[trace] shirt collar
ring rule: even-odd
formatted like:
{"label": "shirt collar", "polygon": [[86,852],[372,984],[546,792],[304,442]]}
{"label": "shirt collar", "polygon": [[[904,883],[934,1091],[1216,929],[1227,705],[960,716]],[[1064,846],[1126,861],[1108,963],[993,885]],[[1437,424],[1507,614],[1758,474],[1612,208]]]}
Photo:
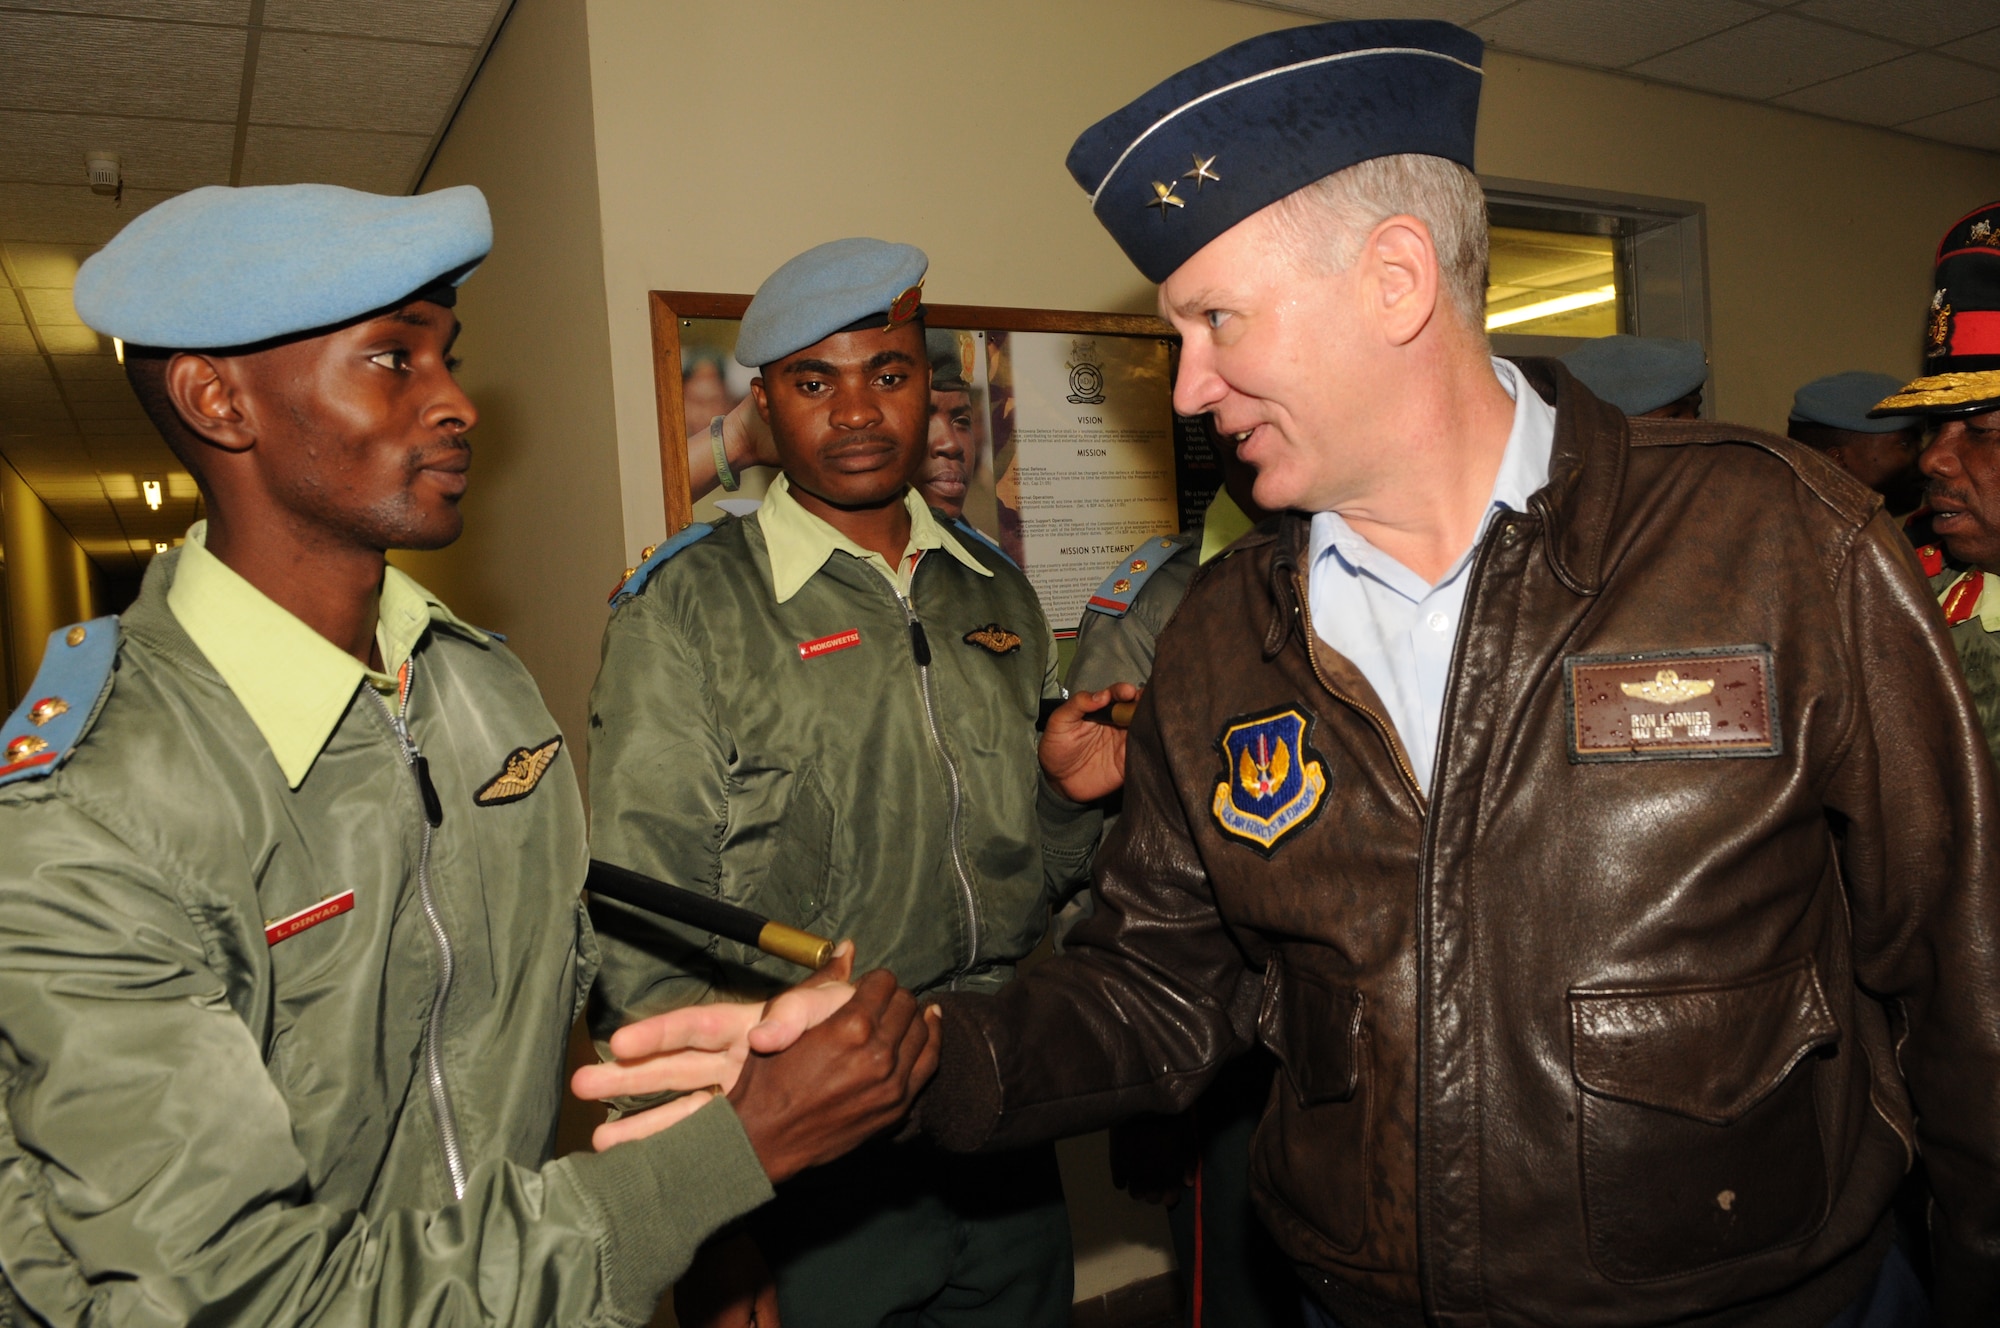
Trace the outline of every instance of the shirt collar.
{"label": "shirt collar", "polygon": [[[1450,581],[1462,570],[1494,516],[1502,510],[1525,511],[1530,497],[1547,484],[1555,434],[1555,411],[1534,389],[1516,365],[1496,356],[1491,360],[1497,379],[1515,404],[1512,424],[1478,535],[1438,584]],[[1366,572],[1418,599],[1430,588],[1399,562],[1382,553],[1353,530],[1336,512],[1321,512],[1312,517],[1310,563],[1332,554],[1352,573]]]}
{"label": "shirt collar", "polygon": [[[781,473],[772,483],[755,515],[764,536],[771,568],[775,602],[784,603],[799,591],[837,550],[870,564],[901,592],[908,580],[876,553],[866,550],[805,508],[791,495],[788,478]],[[983,577],[994,574],[943,529],[913,486],[905,491],[904,502],[911,519],[910,551],[941,549]]]}
{"label": "shirt collar", "polygon": [[438,599],[394,566],[385,568],[378,609],[377,644],[389,673],[372,671],[262,593],[205,548],[205,522],[197,522],[187,533],[167,596],[168,605],[181,626],[238,699],[269,746],[291,788],[297,789],[342,718],[358,685],[364,680],[385,691],[395,691],[395,673],[411,656],[434,621],[443,623],[478,641],[487,635],[457,619]]}
{"label": "shirt collar", "polygon": [[1205,564],[1253,528],[1254,524],[1224,487],[1218,489],[1204,515],[1198,561]]}

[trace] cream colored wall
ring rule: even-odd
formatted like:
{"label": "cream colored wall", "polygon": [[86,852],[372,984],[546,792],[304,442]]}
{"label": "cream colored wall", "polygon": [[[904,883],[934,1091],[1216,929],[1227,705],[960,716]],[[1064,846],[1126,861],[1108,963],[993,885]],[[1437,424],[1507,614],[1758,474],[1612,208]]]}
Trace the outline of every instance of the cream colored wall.
{"label": "cream colored wall", "polygon": [[6,641],[10,652],[5,710],[17,703],[34,678],[50,633],[61,627],[96,616],[102,599],[102,577],[85,553],[12,466],[0,460],[0,554],[4,554]]}
{"label": "cream colored wall", "polygon": [[470,622],[509,634],[509,644],[533,672],[582,769],[585,756],[587,695],[595,670],[606,593],[621,567],[617,462],[599,239],[597,187],[583,0],[519,0],[422,184],[424,190],[470,182],[483,188],[493,211],[494,253],[460,291],[462,380],[479,410],[465,535],[448,551],[394,557]]}
{"label": "cream colored wall", "polygon": [[1490,53],[1478,145],[1478,168],[1485,174],[1702,202],[1706,205],[1715,415],[1782,432],[1795,387],[1824,374],[1857,368],[1913,376],[1918,372],[1932,258],[1938,239],[1955,218],[2000,194],[2000,156],[1565,66]]}

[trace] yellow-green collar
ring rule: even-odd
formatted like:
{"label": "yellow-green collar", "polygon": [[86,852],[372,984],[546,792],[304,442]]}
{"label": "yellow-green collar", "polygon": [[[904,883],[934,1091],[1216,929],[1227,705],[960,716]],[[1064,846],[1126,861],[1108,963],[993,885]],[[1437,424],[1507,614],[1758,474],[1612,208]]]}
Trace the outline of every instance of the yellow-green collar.
{"label": "yellow-green collar", "polygon": [[168,605],[186,633],[228,685],[269,745],[291,788],[297,789],[343,716],[362,680],[392,695],[396,687],[395,672],[408,660],[435,619],[483,641],[486,635],[458,620],[442,603],[400,570],[386,566],[380,597],[376,640],[388,673],[373,672],[254,587],[205,548],[205,521],[189,529],[167,596]]}
{"label": "yellow-green collar", "polygon": [[1218,489],[1204,516],[1199,562],[1205,564],[1253,528],[1254,524],[1235,502],[1225,487]]}
{"label": "yellow-green collar", "polygon": [[834,552],[839,551],[871,564],[900,595],[907,595],[913,553],[940,548],[983,577],[993,574],[940,526],[914,487],[906,490],[904,501],[911,518],[910,545],[899,567],[893,570],[879,554],[864,549],[826,522],[808,511],[790,495],[788,478],[781,474],[773,481],[755,515],[764,536],[771,565],[775,601],[784,604],[816,574]]}

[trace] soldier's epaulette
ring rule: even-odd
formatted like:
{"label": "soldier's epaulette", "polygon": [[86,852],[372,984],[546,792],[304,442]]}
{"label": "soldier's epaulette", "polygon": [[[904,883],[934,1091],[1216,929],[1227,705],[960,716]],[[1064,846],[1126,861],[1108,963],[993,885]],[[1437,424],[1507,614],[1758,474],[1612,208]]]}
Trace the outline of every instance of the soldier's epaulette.
{"label": "soldier's epaulette", "polygon": [[110,615],[58,630],[50,635],[39,670],[20,706],[0,726],[0,786],[53,773],[81,742],[111,685],[120,640],[119,619]]}
{"label": "soldier's epaulette", "polygon": [[629,567],[606,601],[614,605],[640,591],[655,571],[678,553],[712,533],[716,527],[708,523],[696,522],[684,528],[659,545],[648,547],[642,551],[640,564],[633,568]]}
{"label": "soldier's epaulette", "polygon": [[1185,535],[1155,536],[1132,549],[1125,555],[1087,601],[1085,609],[1114,617],[1121,617],[1127,612],[1149,578],[1189,541]]}
{"label": "soldier's epaulette", "polygon": [[958,531],[970,536],[996,553],[1019,572],[1019,566],[1000,544],[959,516],[952,519],[951,526]]}

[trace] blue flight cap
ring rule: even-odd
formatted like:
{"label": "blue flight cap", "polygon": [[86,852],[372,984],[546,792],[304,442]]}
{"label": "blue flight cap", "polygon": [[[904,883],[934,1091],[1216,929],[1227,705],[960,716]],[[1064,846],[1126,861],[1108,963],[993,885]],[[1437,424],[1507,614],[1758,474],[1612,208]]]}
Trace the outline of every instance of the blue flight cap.
{"label": "blue flight cap", "polygon": [[1684,339],[1619,335],[1591,339],[1560,359],[1593,394],[1633,417],[1678,401],[1703,386],[1708,376],[1706,353],[1698,342]]}
{"label": "blue flight cap", "polygon": [[77,312],[94,330],[140,346],[180,350],[236,347],[337,325],[435,286],[437,302],[450,304],[451,292],[492,248],[492,229],[486,199],[476,186],[460,186],[414,196],[384,196],[328,185],[197,188],[165,201],[136,218],[80,267],[73,290]]}
{"label": "blue flight cap", "polygon": [[1082,133],[1067,158],[1068,170],[1090,197],[1097,217],[1146,278],[1160,283],[1210,241],[1264,207],[1328,175],[1365,160],[1402,153],[1438,156],[1472,168],[1484,45],[1476,35],[1447,23],[1420,19],[1328,23],[1282,30],[1246,40],[1178,73]]}
{"label": "blue flight cap", "polygon": [[1797,390],[1789,417],[1791,421],[1868,434],[1890,433],[1919,426],[1923,419],[1914,415],[1889,415],[1870,419],[1868,413],[1879,402],[1902,391],[1904,380],[1884,374],[1861,371],[1847,371],[1814,380]]}
{"label": "blue flight cap", "polygon": [[885,330],[921,317],[921,284],[929,267],[926,254],[914,246],[868,238],[850,238],[823,243],[787,261],[761,283],[742,319],[734,353],[739,364],[760,369],[836,333],[871,326]]}

